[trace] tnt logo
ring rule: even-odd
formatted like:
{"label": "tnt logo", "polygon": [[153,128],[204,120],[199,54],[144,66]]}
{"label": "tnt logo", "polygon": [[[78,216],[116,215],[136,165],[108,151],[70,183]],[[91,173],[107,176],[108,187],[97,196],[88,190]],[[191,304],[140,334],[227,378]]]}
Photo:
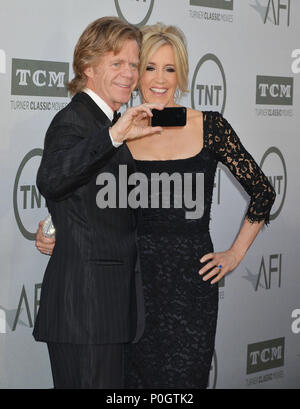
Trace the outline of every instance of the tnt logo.
{"label": "tnt logo", "polygon": [[192,79],[191,96],[191,104],[194,109],[220,111],[218,112],[224,113],[226,100],[226,79],[224,70],[220,60],[213,54],[207,54],[201,58],[197,65]]}
{"label": "tnt logo", "polygon": [[153,10],[154,0],[114,0],[115,5],[118,16],[124,20],[138,27],[145,25],[149,19]]}
{"label": "tnt logo", "polygon": [[19,228],[24,237],[30,240],[35,240],[35,236],[39,220],[44,219],[46,203],[43,197],[42,197],[35,184],[36,176],[43,151],[40,149],[34,149],[26,154],[19,167],[16,175],[14,187],[13,201],[15,217]]}
{"label": "tnt logo", "polygon": [[264,154],[260,162],[260,166],[263,171],[267,176],[270,182],[273,186],[276,192],[276,199],[274,204],[272,208],[272,212],[270,216],[270,220],[274,220],[280,213],[283,207],[285,201],[287,186],[287,171],[285,161],[283,156],[281,152],[278,148],[273,146],[268,149]]}

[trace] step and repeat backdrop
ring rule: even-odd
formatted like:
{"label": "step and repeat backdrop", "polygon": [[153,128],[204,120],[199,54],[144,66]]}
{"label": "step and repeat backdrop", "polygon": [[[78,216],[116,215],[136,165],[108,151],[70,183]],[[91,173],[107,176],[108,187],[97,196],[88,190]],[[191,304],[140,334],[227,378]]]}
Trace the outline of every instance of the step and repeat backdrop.
{"label": "step and repeat backdrop", "polygon": [[[300,2],[295,0],[90,0],[84,3],[78,0],[42,2],[38,0],[0,0],[0,95],[1,225],[0,248],[1,259],[0,276],[0,388],[52,388],[52,380],[46,344],[34,342],[32,331],[39,306],[42,278],[49,258],[37,252],[34,241],[38,223],[48,215],[45,203],[36,186],[36,173],[42,156],[44,136],[53,116],[70,101],[65,85],[72,77],[72,59],[74,47],[80,34],[91,21],[106,15],[118,16],[138,26],[160,22],[177,25],[186,35],[190,62],[189,91],[181,100],[181,104],[195,109],[220,111],[231,124],[246,147],[260,165],[276,190],[277,196],[272,212],[270,225],[262,230],[237,269],[225,277],[219,287],[219,317],[215,351],[210,374],[209,388],[300,388],[300,324],[299,211],[300,191],[299,187],[300,63]],[[211,220],[211,233],[216,252],[224,250],[231,245],[241,225],[248,203],[248,196],[224,166],[217,166]],[[138,96],[129,104],[139,104]]]}

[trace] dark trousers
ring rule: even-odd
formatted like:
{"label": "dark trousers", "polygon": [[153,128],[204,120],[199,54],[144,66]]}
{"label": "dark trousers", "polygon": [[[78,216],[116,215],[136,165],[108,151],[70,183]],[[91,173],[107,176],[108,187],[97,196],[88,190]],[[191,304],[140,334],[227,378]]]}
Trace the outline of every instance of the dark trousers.
{"label": "dark trousers", "polygon": [[47,343],[50,358],[54,387],[58,389],[107,389],[114,388],[118,389],[123,388],[123,376],[124,344],[88,345],[84,345],[57,343]]}

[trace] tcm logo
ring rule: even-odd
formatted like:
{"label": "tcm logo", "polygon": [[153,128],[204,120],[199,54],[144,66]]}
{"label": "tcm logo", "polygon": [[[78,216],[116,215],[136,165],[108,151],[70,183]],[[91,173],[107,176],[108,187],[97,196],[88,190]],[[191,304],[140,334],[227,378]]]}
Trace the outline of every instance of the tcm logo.
{"label": "tcm logo", "polygon": [[226,97],[226,81],[224,69],[219,59],[213,54],[207,54],[201,58],[197,65],[192,79],[191,96],[191,103],[193,108],[204,111],[209,110],[219,111],[223,114],[225,109]]}
{"label": "tcm logo", "polygon": [[285,338],[279,338],[275,339],[248,345],[247,356],[247,374],[250,374],[279,367],[284,366],[284,356]]}
{"label": "tcm logo", "polygon": [[[35,236],[39,220],[44,218],[46,204],[44,199],[39,192],[35,184],[36,176],[41,157],[43,153],[42,149],[34,149],[27,153],[21,162],[16,175],[13,194],[13,203],[15,216],[19,229],[24,237],[29,240],[35,240]],[[37,210],[41,208],[41,212]]]}
{"label": "tcm logo", "polygon": [[300,73],[300,49],[296,49],[292,51],[292,55],[290,56],[294,59],[295,59],[292,63],[292,64],[291,68],[293,73],[296,74]]}
{"label": "tcm logo", "polygon": [[63,97],[68,97],[68,92],[66,85],[69,80],[69,63],[44,61],[17,59],[12,59],[12,70],[11,93],[13,95],[40,96]]}
{"label": "tcm logo", "polygon": [[269,105],[293,105],[293,77],[284,77],[262,76],[258,75],[256,79],[256,104]]}
{"label": "tcm logo", "polygon": [[122,19],[126,21],[131,24],[133,24],[138,27],[145,25],[148,21],[152,13],[154,4],[154,0],[114,0],[115,5],[118,16]]}
{"label": "tcm logo", "polygon": [[272,212],[270,215],[270,220],[274,220],[280,213],[283,207],[285,201],[287,186],[287,173],[285,161],[283,156],[280,150],[276,147],[270,147],[264,154],[260,162],[260,166],[264,173],[268,178],[276,193],[276,199],[272,207]]}
{"label": "tcm logo", "polygon": [[233,10],[233,0],[190,0],[190,5],[193,6],[197,6],[214,8],[228,10]]}
{"label": "tcm logo", "polygon": [[288,26],[290,25],[291,7],[291,0],[255,0],[255,4],[251,4],[251,7],[255,9],[260,15],[262,19],[264,24],[270,22],[275,25],[285,24]]}
{"label": "tcm logo", "polygon": [[294,318],[294,321],[292,322],[291,329],[294,334],[299,334],[300,332],[300,309],[296,309],[292,311],[291,318]]}
{"label": "tcm logo", "polygon": [[0,49],[0,74],[5,74],[6,72],[6,55],[4,51],[5,50]]}

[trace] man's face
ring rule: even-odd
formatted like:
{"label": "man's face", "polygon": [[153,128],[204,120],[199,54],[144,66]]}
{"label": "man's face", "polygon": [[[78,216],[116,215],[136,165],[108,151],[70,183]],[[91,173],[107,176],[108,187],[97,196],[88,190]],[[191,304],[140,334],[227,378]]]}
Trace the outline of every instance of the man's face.
{"label": "man's face", "polygon": [[122,104],[126,103],[129,101],[132,91],[135,89],[138,79],[139,49],[137,42],[134,40],[126,40],[120,52],[116,55],[111,51],[102,56],[96,66],[87,68],[84,73],[88,76],[87,87],[89,88],[97,94],[114,110],[118,110]]}

